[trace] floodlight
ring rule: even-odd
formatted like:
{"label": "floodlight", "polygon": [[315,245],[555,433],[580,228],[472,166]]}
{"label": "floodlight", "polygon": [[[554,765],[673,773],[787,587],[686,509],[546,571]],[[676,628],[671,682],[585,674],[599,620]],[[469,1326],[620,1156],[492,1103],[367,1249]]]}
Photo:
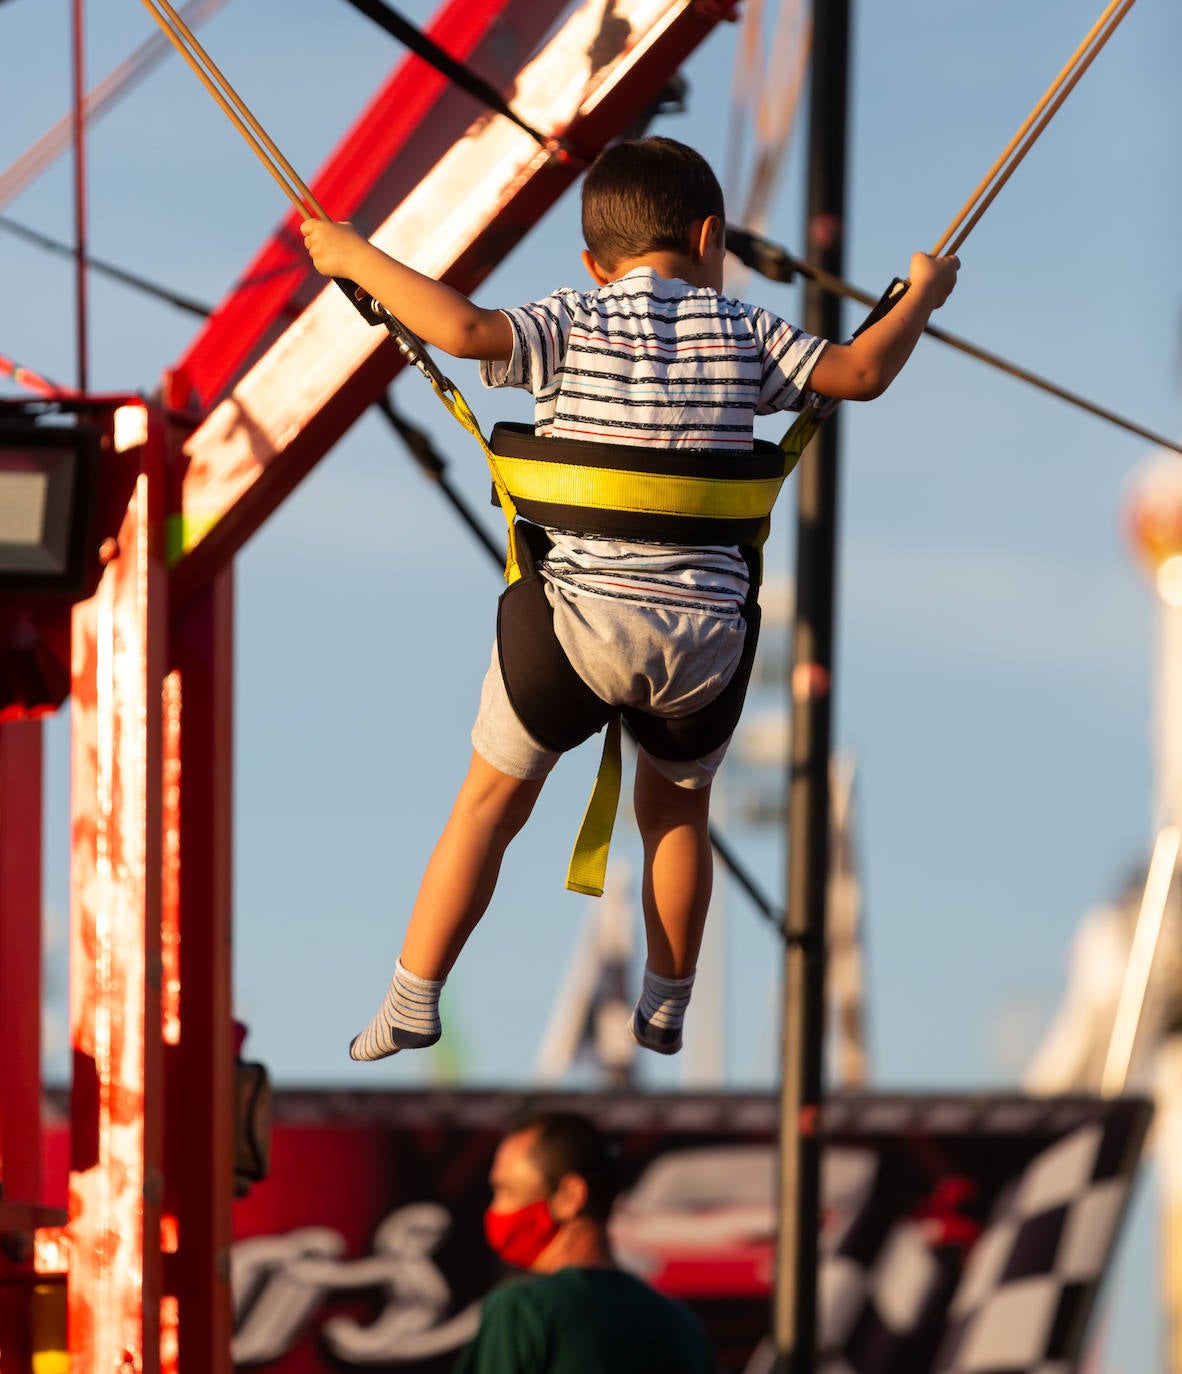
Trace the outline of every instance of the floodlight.
{"label": "floodlight", "polygon": [[0,422],[0,597],[58,595],[74,598],[82,594],[92,562],[90,547],[99,467],[100,444],[98,431],[87,426],[38,425],[26,422]]}

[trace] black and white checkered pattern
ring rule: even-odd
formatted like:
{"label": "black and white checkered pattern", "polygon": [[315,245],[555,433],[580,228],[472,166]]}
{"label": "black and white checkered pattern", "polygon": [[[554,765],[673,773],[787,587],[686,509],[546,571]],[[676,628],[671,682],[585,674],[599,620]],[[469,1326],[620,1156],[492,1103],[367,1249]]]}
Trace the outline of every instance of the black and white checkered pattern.
{"label": "black and white checkered pattern", "polygon": [[1053,1118],[1028,1119],[1025,1146],[1019,1121],[997,1116],[982,1133],[977,1119],[975,1148],[944,1149],[967,1184],[975,1174],[973,1209],[982,1226],[974,1241],[972,1220],[950,1243],[948,1227],[933,1227],[929,1213],[906,1202],[908,1179],[871,1140],[858,1141],[858,1124],[825,1149],[822,1185],[824,1216],[819,1287],[819,1374],[1067,1374],[1076,1367],[1096,1292],[1111,1254],[1128,1196],[1148,1114],[1143,1102],[1095,1102],[1093,1113],[1063,1114],[1066,1129],[1055,1131]]}
{"label": "black and white checkered pattern", "polygon": [[1110,1254],[1132,1181],[1115,1149],[1105,1149],[1105,1130],[1099,1122],[1081,1127],[1037,1155],[996,1204],[988,1226],[971,1253],[949,1309],[944,1340],[934,1374],[1066,1374],[1078,1352],[1093,1299]]}
{"label": "black and white checkered pattern", "polygon": [[917,1369],[918,1344],[945,1303],[949,1285],[944,1266],[928,1243],[921,1225],[910,1218],[886,1217],[881,1206],[884,1191],[880,1160],[871,1150],[832,1146],[824,1155],[822,1179],[825,1219],[822,1235],[818,1292],[820,1357],[818,1367],[822,1374],[860,1374],[906,1368]]}

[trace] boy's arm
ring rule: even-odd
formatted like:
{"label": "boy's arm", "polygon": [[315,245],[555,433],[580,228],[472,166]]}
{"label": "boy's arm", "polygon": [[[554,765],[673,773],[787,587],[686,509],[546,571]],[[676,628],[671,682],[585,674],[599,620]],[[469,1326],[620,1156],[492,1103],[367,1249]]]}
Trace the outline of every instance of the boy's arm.
{"label": "boy's arm", "polygon": [[367,241],[347,224],[309,219],[300,228],[315,268],[325,276],[351,279],[390,310],[395,317],[426,342],[455,357],[505,361],[512,356],[513,334],[507,318],[498,310],[480,308],[461,293],[401,263]]}
{"label": "boy's arm", "polygon": [[919,339],[932,312],[945,302],[955,283],[960,260],[954,256],[935,258],[921,252],[912,256],[908,290],[887,314],[848,344],[828,343],[812,370],[807,385],[814,392],[841,400],[865,400],[880,396],[899,373]]}

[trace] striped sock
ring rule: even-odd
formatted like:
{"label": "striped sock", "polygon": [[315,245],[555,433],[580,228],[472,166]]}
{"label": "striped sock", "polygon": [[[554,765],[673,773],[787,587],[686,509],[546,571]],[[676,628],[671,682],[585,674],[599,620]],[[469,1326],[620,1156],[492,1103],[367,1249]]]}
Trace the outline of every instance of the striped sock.
{"label": "striped sock", "polygon": [[439,995],[445,980],[422,979],[406,970],[399,959],[383,1004],[364,1031],[355,1037],[350,1045],[350,1057],[358,1061],[375,1061],[406,1049],[424,1048],[437,1042],[441,1035],[441,1024],[438,1012]]}
{"label": "striped sock", "polygon": [[633,1040],[642,1047],[667,1055],[676,1053],[682,1048],[682,1023],[689,1002],[695,975],[680,979],[663,977],[652,972],[646,962],[641,993],[627,1028]]}

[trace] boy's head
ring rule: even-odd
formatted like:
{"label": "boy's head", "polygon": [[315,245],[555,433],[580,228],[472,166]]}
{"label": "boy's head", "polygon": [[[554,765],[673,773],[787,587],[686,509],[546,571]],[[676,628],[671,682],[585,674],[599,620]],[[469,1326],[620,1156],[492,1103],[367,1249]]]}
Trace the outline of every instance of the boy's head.
{"label": "boy's head", "polygon": [[694,256],[699,250],[700,226],[713,216],[722,227],[725,217],[723,192],[706,159],[688,146],[661,136],[615,143],[599,155],[586,174],[582,192],[582,224],[585,243],[592,259],[610,273],[622,263],[659,252],[669,252]]}

